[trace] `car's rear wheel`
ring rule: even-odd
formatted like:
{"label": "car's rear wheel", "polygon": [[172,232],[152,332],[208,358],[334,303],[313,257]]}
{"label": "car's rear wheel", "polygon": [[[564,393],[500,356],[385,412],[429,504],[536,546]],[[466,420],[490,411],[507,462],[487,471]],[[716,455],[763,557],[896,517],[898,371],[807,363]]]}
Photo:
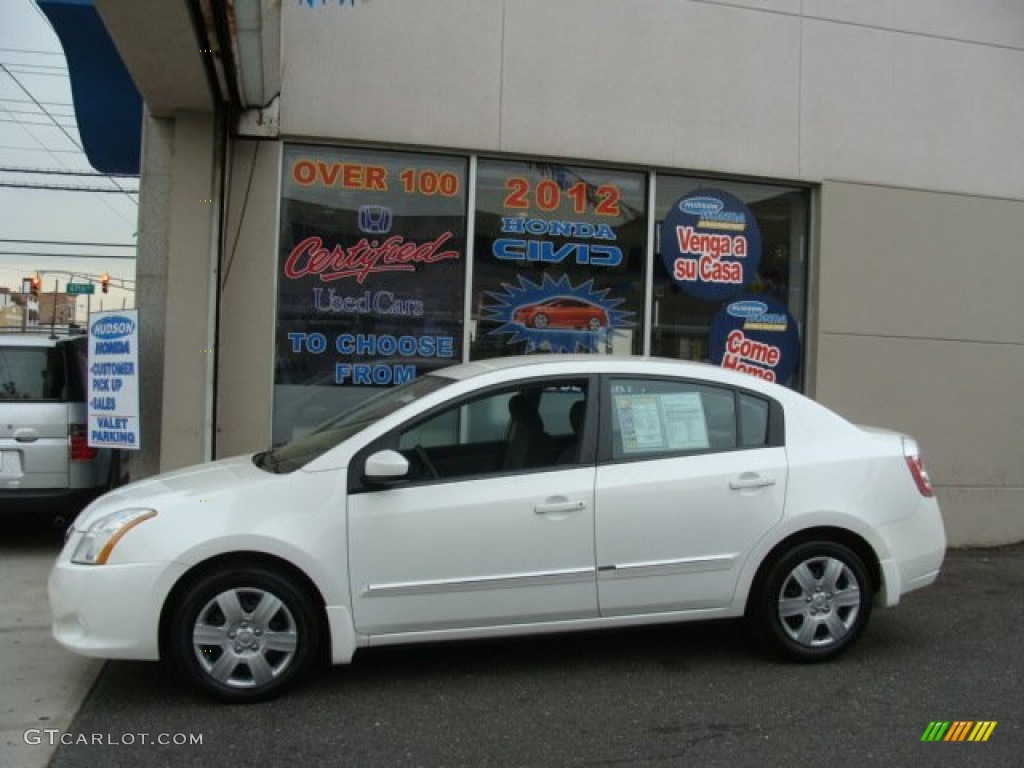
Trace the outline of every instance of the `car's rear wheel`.
{"label": "car's rear wheel", "polygon": [[207,574],[187,589],[173,613],[170,646],[175,662],[197,684],[211,694],[225,701],[240,703],[263,700],[281,693],[307,671],[318,654],[320,631],[319,613],[307,594],[278,571],[259,565],[226,567]]}
{"label": "car's rear wheel", "polygon": [[819,541],[802,543],[783,553],[770,567],[757,600],[754,616],[763,633],[775,648],[788,658],[800,661],[825,661],[840,655],[854,643],[866,625],[870,616],[872,595],[871,584],[862,560],[854,551],[839,543]]}
{"label": "car's rear wheel", "polygon": [[588,329],[592,332],[596,332],[601,328],[601,323],[599,319],[595,317],[591,317],[588,322]]}

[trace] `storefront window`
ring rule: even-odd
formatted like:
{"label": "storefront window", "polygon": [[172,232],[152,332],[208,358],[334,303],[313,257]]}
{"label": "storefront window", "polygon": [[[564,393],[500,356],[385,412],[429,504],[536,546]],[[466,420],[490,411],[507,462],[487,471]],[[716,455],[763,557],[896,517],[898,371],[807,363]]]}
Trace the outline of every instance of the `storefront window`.
{"label": "storefront window", "polygon": [[538,162],[479,160],[477,176],[471,321],[471,359],[537,352],[641,353],[643,346],[643,307],[646,236],[646,174]]}
{"label": "storefront window", "polygon": [[[809,193],[803,188],[662,174],[655,176],[655,243],[648,246],[648,173],[523,160],[479,159],[476,165],[471,291],[466,314],[468,157],[321,146],[286,145],[284,155],[278,282],[273,441],[278,444],[293,438],[380,390],[463,360],[532,353],[642,354],[648,341],[652,355],[709,362],[796,387],[801,386]],[[649,330],[645,303],[648,268],[652,268]]]}
{"label": "storefront window", "polygon": [[657,243],[653,278],[652,355],[710,362],[798,388],[802,375],[802,341],[806,309],[806,263],[804,251],[808,217],[808,195],[806,190],[790,187],[714,180],[658,174],[656,186]]}
{"label": "storefront window", "polygon": [[315,146],[286,145],[284,155],[278,283],[273,439],[276,444],[294,438],[383,387],[403,383],[432,370],[462,361],[463,317],[465,275],[467,162],[466,158]]}

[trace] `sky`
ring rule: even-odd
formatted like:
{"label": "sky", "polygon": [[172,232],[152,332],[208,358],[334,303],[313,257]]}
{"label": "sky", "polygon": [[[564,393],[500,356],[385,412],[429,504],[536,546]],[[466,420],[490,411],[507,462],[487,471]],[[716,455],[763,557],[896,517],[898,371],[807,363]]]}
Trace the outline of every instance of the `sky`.
{"label": "sky", "polygon": [[[93,311],[134,306],[135,252],[138,210],[138,181],[134,178],[112,178],[98,175],[83,153],[76,125],[66,64],[61,45],[47,18],[32,0],[0,0],[0,286],[20,292],[23,278],[39,271],[45,292],[53,291],[56,282],[62,292],[70,278],[76,283],[108,273],[112,280],[109,294],[102,294],[98,285],[90,306]],[[7,184],[102,188],[113,192],[68,191],[13,188]],[[87,301],[79,298],[79,319],[85,321]],[[58,175],[57,170],[97,175]]]}

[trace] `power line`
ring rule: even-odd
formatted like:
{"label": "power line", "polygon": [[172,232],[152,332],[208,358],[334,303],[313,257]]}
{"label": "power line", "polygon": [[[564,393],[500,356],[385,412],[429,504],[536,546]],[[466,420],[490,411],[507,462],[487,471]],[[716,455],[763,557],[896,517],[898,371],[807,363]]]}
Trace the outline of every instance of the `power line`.
{"label": "power line", "polygon": [[[0,70],[3,70],[28,97],[42,110],[65,135],[71,141],[73,145],[84,151],[82,145],[72,137],[70,133],[37,101],[35,97],[10,71],[5,64],[0,63]],[[139,202],[130,197],[135,193],[125,190],[118,185],[115,179],[111,182],[137,206]],[[90,190],[83,188],[86,191],[97,191],[108,192],[112,190]],[[40,15],[46,18],[44,14],[39,10]]]}
{"label": "power line", "polygon": [[8,60],[1,62],[12,66],[23,67],[37,69],[46,69],[53,70],[68,71],[68,68],[66,64],[38,64],[30,62],[24,62]]}
{"label": "power line", "polygon": [[[19,117],[13,115],[9,117],[0,116],[0,122],[39,127],[53,127],[53,123],[60,127],[73,128],[77,126],[73,119],[69,122],[63,123],[58,123],[55,121],[50,121],[36,122],[25,119],[26,115]],[[73,116],[60,116],[70,118]],[[34,115],[40,117],[44,117],[41,115]]]}
{"label": "power line", "polygon": [[132,243],[114,243],[92,242],[61,241],[49,240],[5,239],[7,238],[0,238],[0,243],[29,244],[63,245],[72,246],[103,247],[136,248],[138,244]]}
{"label": "power line", "polygon": [[[34,110],[20,109],[14,109],[5,105],[2,109],[11,114],[21,114],[33,116],[42,116],[42,113]],[[66,113],[54,113],[53,114],[58,117],[74,117],[74,112]]]}
{"label": "power line", "polygon": [[[27,75],[33,77],[42,76],[46,76],[68,78],[69,76],[68,72],[30,71],[25,71],[20,69],[16,69],[12,72],[23,75]],[[7,68],[8,66],[17,67],[22,67],[27,65],[15,64],[0,64],[10,75],[12,70]]]}
{"label": "power line", "polygon": [[44,55],[55,56],[64,56],[63,52],[48,51],[29,49],[25,49],[6,47],[0,47],[0,52],[7,52]]}
{"label": "power line", "polygon": [[140,193],[136,190],[128,190],[119,187],[115,189],[85,186],[73,186],[34,184],[27,183],[0,181],[0,188],[8,188],[38,190],[44,190],[78,192],[85,192],[106,193],[130,195],[136,195]]}
{"label": "power line", "polygon": [[24,152],[46,152],[52,154],[70,154],[81,155],[81,150],[76,150],[56,149],[48,148],[42,145],[38,148],[29,147],[14,145],[0,145],[0,149],[14,150]]}
{"label": "power line", "polygon": [[0,63],[0,70],[3,70],[14,82],[32,101],[44,114],[50,118],[65,135],[71,143],[80,150],[83,149],[80,143],[57,122],[53,115],[35,99],[35,97],[11,72],[6,65]]}
{"label": "power line", "polygon": [[72,259],[80,258],[83,259],[101,259],[132,260],[136,258],[135,254],[130,255],[110,254],[57,253],[51,252],[35,252],[12,250],[0,250],[0,255],[7,255],[27,257],[56,257]]}
{"label": "power line", "polygon": [[53,169],[45,169],[16,167],[0,166],[0,172],[49,175],[77,176],[86,177],[106,178],[111,177],[134,179],[139,177],[133,174],[106,174],[94,171],[80,171]]}
{"label": "power line", "polygon": [[74,107],[73,103],[67,102],[45,101],[37,101],[33,99],[19,99],[7,97],[0,97],[0,102],[24,104],[33,104],[31,103],[43,104],[49,106],[59,106]]}

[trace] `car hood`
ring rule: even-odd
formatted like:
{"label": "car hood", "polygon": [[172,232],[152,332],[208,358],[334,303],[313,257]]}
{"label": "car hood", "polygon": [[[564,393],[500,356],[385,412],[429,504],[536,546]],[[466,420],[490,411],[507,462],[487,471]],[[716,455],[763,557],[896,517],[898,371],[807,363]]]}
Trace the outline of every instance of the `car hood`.
{"label": "car hood", "polygon": [[270,483],[280,476],[258,469],[253,462],[253,453],[176,470],[134,482],[103,495],[86,508],[73,524],[76,529],[84,529],[97,516],[119,509],[165,505],[171,501],[195,497],[206,497],[229,488],[236,490],[241,486],[264,482]]}

